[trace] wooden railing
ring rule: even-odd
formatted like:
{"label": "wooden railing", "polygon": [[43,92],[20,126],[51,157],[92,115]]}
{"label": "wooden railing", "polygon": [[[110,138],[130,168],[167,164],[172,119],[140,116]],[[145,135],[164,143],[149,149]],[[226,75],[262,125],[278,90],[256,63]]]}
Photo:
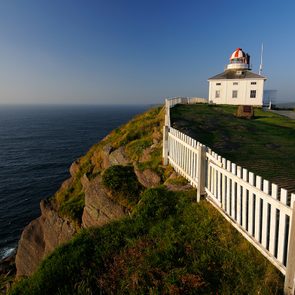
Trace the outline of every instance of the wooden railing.
{"label": "wooden railing", "polygon": [[[295,194],[288,195],[288,191],[282,188],[279,190],[278,186],[267,181],[217,154],[209,148],[196,140],[171,127],[170,120],[170,108],[179,103],[193,103],[189,98],[174,98],[166,101],[166,116],[164,130],[163,155],[165,164],[169,164],[184,177],[197,189],[199,202],[201,195],[205,195],[206,199],[253,245],[274,265],[285,275],[285,294],[294,294],[295,281],[295,216]],[[193,102],[205,102],[203,98]]]}

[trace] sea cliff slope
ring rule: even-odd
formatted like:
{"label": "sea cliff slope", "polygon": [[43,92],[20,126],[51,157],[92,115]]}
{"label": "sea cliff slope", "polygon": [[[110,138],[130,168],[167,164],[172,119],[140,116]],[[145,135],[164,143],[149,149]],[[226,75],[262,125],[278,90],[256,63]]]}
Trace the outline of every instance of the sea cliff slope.
{"label": "sea cliff slope", "polygon": [[73,163],[70,168],[71,177],[62,184],[60,188],[52,198],[41,202],[42,215],[24,229],[19,245],[16,259],[17,279],[8,294],[144,294],[148,293],[163,294],[241,294],[241,290],[246,294],[280,294],[283,280],[279,272],[224,220],[217,211],[204,200],[196,204],[196,191],[180,176],[175,173],[171,167],[162,165],[162,131],[164,116],[164,111],[161,106],[136,117],[131,121],[110,133],[107,137],[92,147],[87,154]]}
{"label": "sea cliff slope", "polygon": [[17,276],[28,276],[34,272],[43,258],[49,254],[58,246],[68,241],[82,228],[93,226],[101,226],[111,221],[122,217],[132,209],[132,204],[128,204],[123,198],[119,199],[113,196],[112,192],[102,184],[101,176],[106,169],[115,165],[133,166],[137,178],[144,188],[156,186],[163,182],[160,159],[162,140],[161,128],[163,121],[163,112],[161,108],[157,108],[136,117],[125,125],[115,130],[99,143],[93,146],[87,154],[73,163],[70,168],[71,177],[64,182],[56,193],[51,199],[40,201],[41,216],[26,226],[21,235],[16,256]]}

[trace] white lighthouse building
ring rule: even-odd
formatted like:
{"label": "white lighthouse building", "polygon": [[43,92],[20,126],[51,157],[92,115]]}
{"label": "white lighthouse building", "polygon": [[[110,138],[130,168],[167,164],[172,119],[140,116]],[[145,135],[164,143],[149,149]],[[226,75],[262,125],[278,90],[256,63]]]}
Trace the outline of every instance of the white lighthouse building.
{"label": "white lighthouse building", "polygon": [[219,104],[244,105],[263,106],[263,93],[265,77],[252,72],[250,66],[250,56],[244,52],[241,48],[237,48],[230,57],[230,62],[226,67],[225,71],[208,79],[209,85],[209,102]]}

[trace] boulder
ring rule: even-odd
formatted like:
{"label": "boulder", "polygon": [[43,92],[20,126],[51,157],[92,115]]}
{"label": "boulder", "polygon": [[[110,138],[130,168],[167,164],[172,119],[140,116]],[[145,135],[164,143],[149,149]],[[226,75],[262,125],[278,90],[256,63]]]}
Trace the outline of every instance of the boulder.
{"label": "boulder", "polygon": [[110,166],[117,165],[126,165],[130,163],[130,160],[125,151],[125,148],[122,146],[120,147],[114,151],[110,153],[109,158]]}
{"label": "boulder", "polygon": [[99,171],[101,169],[106,169],[114,165],[126,165],[131,162],[125,151],[125,148],[122,146],[117,149],[114,150],[112,146],[110,144],[106,144],[101,150],[95,153],[93,158],[92,161],[95,165],[96,166],[100,166],[95,170]]}
{"label": "boulder", "polygon": [[146,162],[151,160],[151,154],[154,150],[153,148],[149,147],[145,149],[144,150],[139,160],[139,162]]}
{"label": "boulder", "polygon": [[111,221],[119,219],[126,215],[127,209],[113,200],[110,194],[107,189],[103,186],[102,181],[100,176],[97,176],[85,186],[85,204],[83,213],[82,218],[82,226],[85,227],[98,226],[102,226],[107,223]]}
{"label": "boulder", "polygon": [[148,188],[155,187],[159,185],[160,185],[161,179],[159,175],[157,173],[150,169],[146,169],[142,171],[137,168],[135,168],[135,172],[139,182],[145,187]]}

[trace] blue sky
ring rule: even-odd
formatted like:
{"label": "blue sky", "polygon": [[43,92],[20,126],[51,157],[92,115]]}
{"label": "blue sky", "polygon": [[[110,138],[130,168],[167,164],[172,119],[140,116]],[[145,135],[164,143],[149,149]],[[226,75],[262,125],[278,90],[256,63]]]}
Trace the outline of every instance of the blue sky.
{"label": "blue sky", "polygon": [[106,104],[155,103],[162,102],[165,97],[178,96],[193,96],[208,97],[208,78],[223,71],[231,53],[239,46],[251,55],[253,70],[258,72],[261,42],[264,42],[264,75],[268,78],[265,89],[278,89],[278,101],[295,101],[295,83],[294,78],[295,60],[293,56],[295,52],[295,1],[208,1],[186,0],[181,1],[141,0],[79,0],[2,0],[0,4],[0,103],[22,104],[27,103],[69,103]]}

